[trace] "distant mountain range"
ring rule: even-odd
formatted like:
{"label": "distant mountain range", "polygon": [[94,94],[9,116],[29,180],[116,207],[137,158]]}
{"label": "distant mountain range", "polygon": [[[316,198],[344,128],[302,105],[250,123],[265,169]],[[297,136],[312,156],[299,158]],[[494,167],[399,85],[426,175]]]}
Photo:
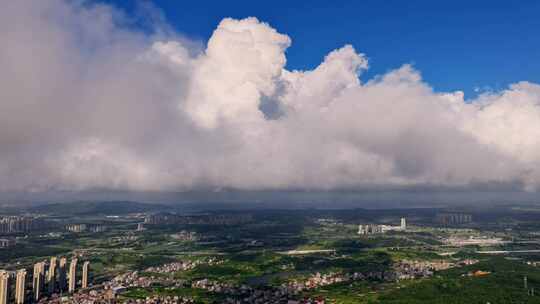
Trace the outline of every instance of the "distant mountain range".
{"label": "distant mountain range", "polygon": [[60,215],[119,215],[131,213],[146,212],[151,212],[170,211],[175,208],[169,205],[154,204],[126,201],[101,201],[97,202],[79,201],[81,202],[63,203],[57,203],[45,204],[31,207],[26,210],[27,212]]}

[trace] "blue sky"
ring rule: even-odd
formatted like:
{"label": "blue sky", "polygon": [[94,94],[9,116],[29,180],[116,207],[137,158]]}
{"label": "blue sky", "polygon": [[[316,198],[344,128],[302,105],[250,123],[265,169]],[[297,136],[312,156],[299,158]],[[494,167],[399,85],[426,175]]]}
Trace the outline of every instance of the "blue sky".
{"label": "blue sky", "polygon": [[[406,63],[411,63],[422,72],[424,79],[438,91],[464,90],[467,98],[474,96],[474,88],[490,88],[496,90],[504,88],[510,83],[524,80],[540,82],[540,1],[418,1],[338,1],[294,1],[184,1],[154,0],[154,4],[162,10],[168,21],[177,31],[193,38],[206,41],[220,20],[225,17],[243,18],[251,15],[269,23],[280,32],[288,34],[294,42],[287,52],[289,69],[308,69],[317,65],[328,52],[348,43],[352,44],[358,51],[366,54],[370,60],[370,70],[361,78],[366,79]],[[123,8],[130,13],[135,5],[135,0],[106,0],[115,5]]]}

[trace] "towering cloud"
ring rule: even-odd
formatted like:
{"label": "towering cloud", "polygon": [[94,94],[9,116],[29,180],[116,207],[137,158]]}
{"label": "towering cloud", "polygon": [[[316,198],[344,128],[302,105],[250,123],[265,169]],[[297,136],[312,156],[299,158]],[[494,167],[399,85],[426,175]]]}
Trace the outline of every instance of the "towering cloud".
{"label": "towering cloud", "polygon": [[130,27],[131,19],[109,6],[58,0],[42,1],[21,0],[4,2],[0,14],[0,191],[82,190],[96,188],[130,190],[187,190],[196,188],[281,189],[296,188],[323,189],[424,186],[465,187],[491,183],[515,185],[534,191],[540,186],[540,85],[524,82],[512,85],[504,91],[485,94],[466,103],[461,92],[435,92],[409,64],[361,84],[358,75],[368,68],[367,58],[348,45],[331,52],[317,68],[309,71],[286,71],[285,49],[292,43],[290,38],[255,18],[239,20],[223,19],[202,50],[197,50],[196,44],[166,30],[165,24],[156,24],[153,31],[139,31]]}

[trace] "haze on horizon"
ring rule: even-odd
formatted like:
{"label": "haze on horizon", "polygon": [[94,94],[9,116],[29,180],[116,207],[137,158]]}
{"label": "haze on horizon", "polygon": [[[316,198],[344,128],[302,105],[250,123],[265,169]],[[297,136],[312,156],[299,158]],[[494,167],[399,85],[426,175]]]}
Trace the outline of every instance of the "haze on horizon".
{"label": "haze on horizon", "polygon": [[7,1],[1,5],[0,18],[0,193],[73,192],[101,189],[105,191],[170,192],[203,189],[273,190],[304,189],[322,191],[349,189],[412,189],[420,187],[451,189],[506,189],[535,192],[540,188],[540,85],[524,79],[500,91],[489,90],[470,100],[465,100],[463,91],[439,92],[423,79],[420,71],[405,61],[401,67],[364,81],[359,78],[369,67],[369,54],[362,54],[362,46],[344,45],[331,52],[312,70],[286,70],[287,49],[295,40],[254,16],[241,19],[223,18],[206,43],[187,38],[162,19],[157,8],[147,7],[146,30],[133,26],[133,17],[110,5],[94,2],[52,0],[48,1]]}

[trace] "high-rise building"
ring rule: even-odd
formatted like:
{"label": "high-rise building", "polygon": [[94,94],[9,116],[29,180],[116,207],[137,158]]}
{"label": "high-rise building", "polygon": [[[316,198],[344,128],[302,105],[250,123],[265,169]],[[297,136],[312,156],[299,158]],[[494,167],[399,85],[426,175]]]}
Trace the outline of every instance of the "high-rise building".
{"label": "high-rise building", "polygon": [[9,304],[10,297],[9,296],[10,287],[9,284],[9,273],[1,269],[0,274],[0,304]]}
{"label": "high-rise building", "polygon": [[39,262],[34,265],[32,286],[33,286],[34,299],[36,302],[40,299],[43,288],[45,271],[45,263],[43,262]]}
{"label": "high-rise building", "polygon": [[89,265],[90,263],[87,261],[86,260],[83,264],[82,284],[82,288],[87,288],[88,286],[89,267]]}
{"label": "high-rise building", "polygon": [[366,235],[383,233],[384,232],[383,229],[385,226],[381,225],[369,224],[365,224],[367,225],[359,225],[358,228],[358,234],[361,235]]}
{"label": "high-rise building", "polygon": [[453,225],[457,225],[471,223],[472,221],[472,216],[471,214],[461,213],[452,213],[445,212],[441,213],[437,213],[435,220],[440,224],[447,226]]}
{"label": "high-rise building", "polygon": [[69,283],[69,287],[68,289],[69,293],[73,293],[75,291],[76,285],[76,276],[77,262],[77,258],[72,258],[69,269],[69,274],[68,279]]}
{"label": "high-rise building", "polygon": [[59,282],[58,287],[60,291],[65,291],[66,287],[66,270],[67,260],[65,257],[61,257],[60,260],[58,270],[58,278],[59,276],[58,284]]}
{"label": "high-rise building", "polygon": [[406,230],[406,220],[405,218],[401,218],[401,222],[400,226],[401,230]]}
{"label": "high-rise building", "polygon": [[15,300],[15,304],[24,304],[25,300],[25,294],[26,290],[25,289],[26,279],[26,275],[27,273],[25,269],[20,269],[22,270],[17,271],[16,278]]}
{"label": "high-rise building", "polygon": [[55,290],[56,281],[57,263],[57,258],[55,257],[51,257],[47,276],[48,290],[51,295]]}
{"label": "high-rise building", "polygon": [[77,233],[79,233],[83,232],[87,230],[87,225],[85,224],[71,224],[66,226],[66,230]]}
{"label": "high-rise building", "polygon": [[13,233],[24,232],[41,229],[47,226],[46,223],[42,219],[38,218],[19,216],[0,216],[0,233]]}

